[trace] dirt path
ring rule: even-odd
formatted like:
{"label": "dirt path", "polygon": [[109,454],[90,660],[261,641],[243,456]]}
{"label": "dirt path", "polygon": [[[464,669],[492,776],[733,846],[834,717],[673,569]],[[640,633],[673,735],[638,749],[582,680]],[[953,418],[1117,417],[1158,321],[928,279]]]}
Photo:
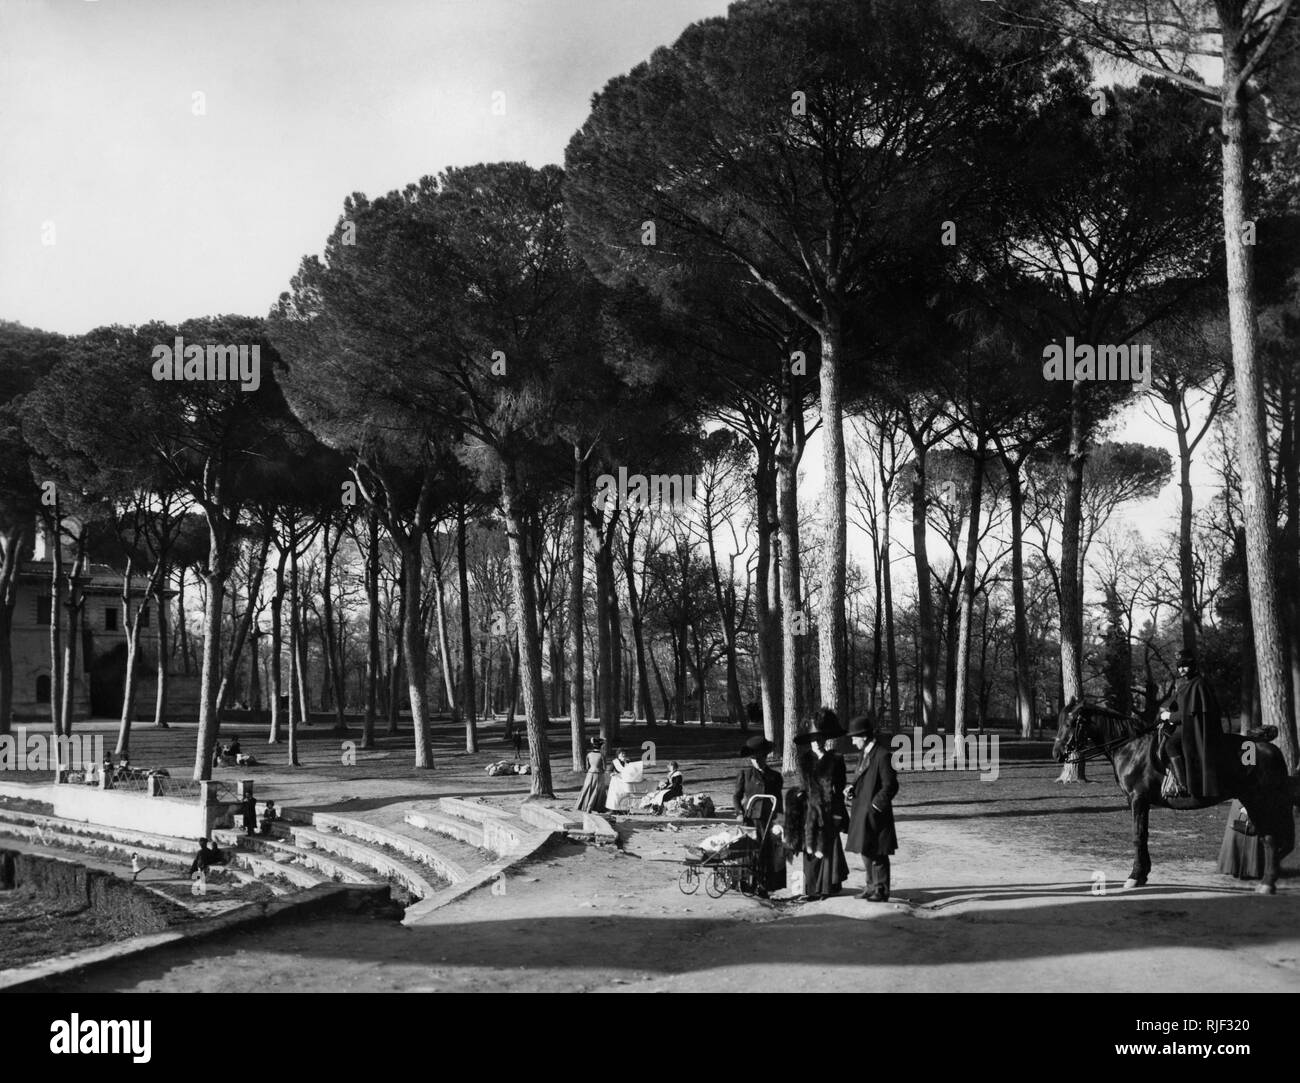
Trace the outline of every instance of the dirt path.
{"label": "dirt path", "polygon": [[[1118,892],[1128,863],[1111,796],[1099,790],[1026,794],[1020,816],[969,818],[962,799],[923,800],[928,791],[916,788],[913,817],[901,810],[902,849],[895,860],[895,901],[883,906],[843,896],[815,904],[766,904],[731,893],[718,900],[680,894],[676,882],[683,845],[704,833],[633,828],[624,854],[560,841],[508,877],[503,889],[478,891],[409,928],[378,921],[331,920],[265,931],[233,941],[173,950],[63,988],[91,991],[353,990],[358,991],[686,991],[763,989],[843,991],[1146,990],[1294,991],[1300,987],[1300,880],[1284,878],[1275,897],[1263,897],[1212,870],[1212,860],[1160,860],[1152,887]],[[1047,824],[1034,803],[1063,802],[1071,810],[1083,799],[1103,811],[1109,866],[1060,846],[1051,833],[1019,829]],[[1189,829],[1170,820],[1153,826],[1153,850]],[[1106,875],[1106,895],[1093,894],[1095,872]],[[856,870],[849,887],[860,887],[863,873]]]}

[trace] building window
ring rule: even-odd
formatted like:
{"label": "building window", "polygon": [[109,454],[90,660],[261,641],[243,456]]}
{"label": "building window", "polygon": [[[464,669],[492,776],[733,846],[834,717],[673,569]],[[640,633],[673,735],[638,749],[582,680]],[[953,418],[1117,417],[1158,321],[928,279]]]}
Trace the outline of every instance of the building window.
{"label": "building window", "polygon": [[106,607],[105,612],[105,631],[118,631],[118,610],[114,607]]}
{"label": "building window", "polygon": [[35,698],[38,704],[49,704],[51,700],[51,679],[49,675],[44,674],[37,677]]}
{"label": "building window", "polygon": [[38,596],[36,599],[36,620],[38,624],[43,624],[48,625],[51,618],[51,596]]}

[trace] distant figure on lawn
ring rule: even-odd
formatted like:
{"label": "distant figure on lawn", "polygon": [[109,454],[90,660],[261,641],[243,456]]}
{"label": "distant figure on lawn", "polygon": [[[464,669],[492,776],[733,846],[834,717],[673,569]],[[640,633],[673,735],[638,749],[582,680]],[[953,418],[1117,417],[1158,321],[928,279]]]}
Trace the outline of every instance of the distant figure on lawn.
{"label": "distant figure on lawn", "polygon": [[604,811],[606,794],[605,762],[602,750],[604,741],[599,737],[594,737],[589,740],[586,757],[587,771],[582,789],[576,806],[577,810],[596,813]]}
{"label": "distant figure on lawn", "polygon": [[241,806],[241,812],[245,833],[250,836],[255,834],[257,829],[257,819],[255,802],[251,792],[245,794]]}

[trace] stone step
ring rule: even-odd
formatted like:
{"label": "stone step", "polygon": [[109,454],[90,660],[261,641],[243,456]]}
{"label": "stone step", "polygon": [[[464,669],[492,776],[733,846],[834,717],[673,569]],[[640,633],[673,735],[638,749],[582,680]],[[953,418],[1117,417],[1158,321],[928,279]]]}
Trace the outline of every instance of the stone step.
{"label": "stone step", "polygon": [[[47,827],[30,826],[0,821],[0,837],[18,838],[30,844],[61,850],[74,855],[86,851],[101,856],[126,869],[130,869],[130,859],[137,856],[146,867],[163,867],[176,870],[178,875],[188,875],[193,855],[135,845],[82,833],[74,834]],[[236,881],[242,884],[257,882],[258,876],[239,860],[243,855],[231,854],[233,863],[217,867],[226,869]],[[275,885],[268,885],[275,892]]]}
{"label": "stone step", "polygon": [[414,863],[408,862],[384,852],[368,841],[335,832],[295,826],[292,830],[295,843],[305,848],[312,846],[374,870],[382,878],[387,878],[401,885],[412,895],[422,899],[431,896],[437,889]]}
{"label": "stone step", "polygon": [[482,825],[484,839],[483,847],[495,854],[504,856],[533,849],[545,836],[551,835],[551,829],[537,827],[526,823],[518,816],[505,810],[479,802],[458,798],[444,798],[438,801],[443,811],[459,818],[473,819]]}
{"label": "stone step", "polygon": [[375,884],[375,879],[342,860],[327,856],[317,849],[302,849],[291,842],[260,836],[239,835],[234,832],[218,832],[214,834],[220,845],[229,845],[241,853],[249,851],[267,856],[278,865],[292,864],[305,867],[320,874],[324,882],[337,882],[355,884]]}
{"label": "stone step", "polygon": [[569,810],[556,809],[539,803],[526,801],[520,806],[520,818],[529,825],[548,832],[565,832],[576,829],[581,830],[583,826],[582,813]]}
{"label": "stone step", "polygon": [[421,807],[404,814],[405,823],[423,830],[449,836],[477,848],[485,847],[485,831],[486,825],[482,822],[475,823],[428,807]]}
{"label": "stone step", "polygon": [[[372,846],[389,848],[397,853],[400,859],[405,859],[433,870],[437,877],[455,883],[468,878],[469,872],[461,862],[442,853],[425,841],[355,818],[317,812],[314,818],[314,830],[318,832],[333,832]],[[294,827],[293,832],[296,840],[301,829]]]}

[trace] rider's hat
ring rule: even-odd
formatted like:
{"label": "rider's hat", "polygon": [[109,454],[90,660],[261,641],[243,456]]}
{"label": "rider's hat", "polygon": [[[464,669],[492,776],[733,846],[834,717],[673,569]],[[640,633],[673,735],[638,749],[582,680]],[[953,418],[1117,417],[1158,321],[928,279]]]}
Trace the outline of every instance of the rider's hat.
{"label": "rider's hat", "polygon": [[760,759],[771,752],[775,747],[772,742],[761,736],[754,736],[747,740],[737,755],[745,759],[751,757]]}

